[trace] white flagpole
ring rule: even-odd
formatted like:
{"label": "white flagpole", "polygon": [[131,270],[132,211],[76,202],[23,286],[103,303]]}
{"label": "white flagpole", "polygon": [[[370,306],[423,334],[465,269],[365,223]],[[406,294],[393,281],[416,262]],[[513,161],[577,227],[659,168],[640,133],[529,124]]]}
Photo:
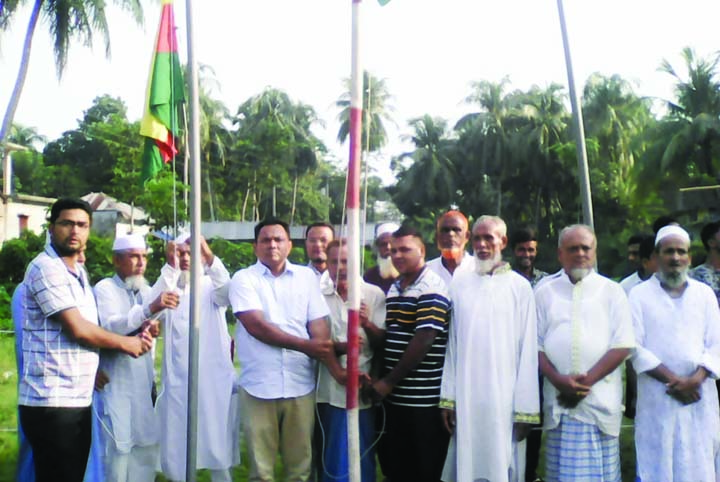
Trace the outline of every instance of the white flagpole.
{"label": "white flagpole", "polygon": [[198,298],[202,273],[202,261],[200,247],[201,221],[201,180],[200,157],[200,116],[197,61],[194,50],[195,34],[192,19],[192,0],[186,0],[187,45],[189,73],[189,121],[190,179],[191,184],[190,191],[191,255],[189,354],[188,389],[186,482],[194,482],[196,478],[198,390],[198,384],[200,307]]}
{"label": "white flagpole", "polygon": [[587,225],[594,229],[594,225],[592,200],[585,140],[582,112],[579,94],[577,93],[573,71],[568,35],[565,20],[563,4],[563,0],[557,0],[557,4],[561,28],[568,79],[569,91],[575,129],[578,164],[578,175],[583,208],[583,222]]}

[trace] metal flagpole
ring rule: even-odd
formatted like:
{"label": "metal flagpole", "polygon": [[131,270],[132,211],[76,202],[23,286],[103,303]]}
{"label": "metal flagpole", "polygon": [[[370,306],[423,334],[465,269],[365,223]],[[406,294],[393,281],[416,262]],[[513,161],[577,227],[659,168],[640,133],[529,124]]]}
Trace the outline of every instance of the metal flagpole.
{"label": "metal flagpole", "polygon": [[347,363],[346,403],[348,445],[348,481],[353,482],[361,482],[359,435],[359,418],[358,395],[359,371],[358,365],[359,349],[358,333],[359,329],[359,313],[361,301],[360,252],[360,169],[362,139],[361,135],[363,98],[363,73],[360,60],[360,16],[361,0],[352,0],[351,85],[350,142],[346,204],[347,208],[348,230],[348,302]]}
{"label": "metal flagpole", "polygon": [[190,291],[189,367],[188,376],[187,452],[186,465],[186,482],[192,482],[196,480],[198,385],[200,307],[198,301],[198,297],[202,272],[202,260],[200,250],[201,202],[200,136],[199,132],[200,120],[199,112],[198,69],[194,51],[195,37],[193,25],[192,0],[186,0],[187,46],[188,51],[190,116],[189,121],[190,177],[191,268]]}
{"label": "metal flagpole", "polygon": [[576,139],[576,144],[578,163],[578,175],[583,207],[583,222],[587,225],[594,229],[594,223],[590,182],[582,113],[580,99],[576,89],[573,71],[568,37],[564,14],[563,1],[557,0],[557,4],[563,42],[568,80],[570,99],[572,108]]}

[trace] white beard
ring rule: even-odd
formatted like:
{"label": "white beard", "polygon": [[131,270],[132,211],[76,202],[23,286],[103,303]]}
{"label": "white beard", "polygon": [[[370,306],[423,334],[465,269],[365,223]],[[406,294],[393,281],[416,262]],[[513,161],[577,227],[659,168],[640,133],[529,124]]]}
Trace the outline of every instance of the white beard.
{"label": "white beard", "polygon": [[133,291],[139,291],[145,287],[149,286],[147,280],[141,275],[132,275],[134,276],[129,276],[125,278],[124,283],[126,288]]}
{"label": "white beard", "polygon": [[475,256],[475,272],[481,275],[486,275],[492,272],[502,261],[502,256],[500,252],[496,252],[493,258],[483,260]]}
{"label": "white beard", "polygon": [[384,279],[397,278],[399,277],[399,273],[396,269],[392,263],[391,256],[386,258],[378,258],[377,262],[379,270],[380,276]]}
{"label": "white beard", "polygon": [[667,274],[659,270],[656,274],[661,283],[668,287],[672,289],[679,288],[687,282],[688,269],[687,268],[680,272]]}
{"label": "white beard", "polygon": [[593,269],[587,268],[573,268],[572,270],[571,268],[569,275],[571,279],[577,282],[585,278],[592,270]]}
{"label": "white beard", "polygon": [[177,286],[180,290],[184,290],[186,286],[190,285],[190,271],[181,271],[179,277],[177,281]]}

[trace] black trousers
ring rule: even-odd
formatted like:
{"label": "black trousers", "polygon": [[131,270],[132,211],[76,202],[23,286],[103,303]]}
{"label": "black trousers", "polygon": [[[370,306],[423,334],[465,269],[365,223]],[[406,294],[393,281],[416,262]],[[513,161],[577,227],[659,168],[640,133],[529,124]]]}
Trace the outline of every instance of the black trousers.
{"label": "black trousers", "polygon": [[58,407],[35,407],[19,405],[20,418],[23,430],[32,448],[36,478],[36,482],[82,482],[84,477],[87,464],[91,440],[91,407],[78,408]]}
{"label": "black trousers", "polygon": [[447,453],[450,436],[443,426],[439,407],[419,408],[399,406],[384,402],[386,413],[386,430],[379,444],[380,458],[383,464],[383,473],[393,482],[439,482]]}

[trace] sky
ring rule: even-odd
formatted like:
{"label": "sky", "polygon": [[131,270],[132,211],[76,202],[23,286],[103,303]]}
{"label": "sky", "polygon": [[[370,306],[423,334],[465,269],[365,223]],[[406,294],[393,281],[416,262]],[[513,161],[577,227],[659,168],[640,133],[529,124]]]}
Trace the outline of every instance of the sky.
{"label": "sky", "polygon": [[[393,0],[383,8],[374,0],[362,1],[361,50],[363,67],[385,80],[392,97],[394,125],[388,126],[390,142],[371,165],[387,184],[393,180],[389,167],[390,158],[410,149],[408,120],[425,114],[445,118],[451,126],[463,115],[476,109],[464,102],[475,80],[497,81],[508,75],[512,90],[567,82],[556,0]],[[351,0],[204,0],[193,2],[196,58],[213,69],[220,87],[212,93],[234,113],[242,102],[269,86],[285,90],[293,100],[313,105],[323,123],[313,129],[339,161],[347,161],[348,148],[335,141],[339,125],[334,103],[343,92],[343,79],[350,76]],[[569,31],[576,82],[580,89],[591,73],[618,74],[635,83],[638,94],[667,99],[672,97],[673,78],[657,69],[665,57],[682,73],[681,49],[690,45],[701,57],[716,53],[720,44],[717,23],[720,18],[720,1],[706,0],[565,0],[565,13]],[[35,127],[51,140],[72,129],[96,96],[108,94],[125,100],[130,120],[141,118],[148,73],[160,11],[159,2],[146,1],[144,27],[136,26],[126,13],[112,7],[108,15],[112,48],[112,58],[106,59],[100,36],[93,50],[73,43],[63,77],[57,80],[51,42],[45,22],[38,25],[27,80],[15,119],[17,123]],[[15,81],[30,1],[8,31],[0,34],[0,107],[4,111]],[[187,58],[185,2],[178,0],[175,7],[181,58]]]}

